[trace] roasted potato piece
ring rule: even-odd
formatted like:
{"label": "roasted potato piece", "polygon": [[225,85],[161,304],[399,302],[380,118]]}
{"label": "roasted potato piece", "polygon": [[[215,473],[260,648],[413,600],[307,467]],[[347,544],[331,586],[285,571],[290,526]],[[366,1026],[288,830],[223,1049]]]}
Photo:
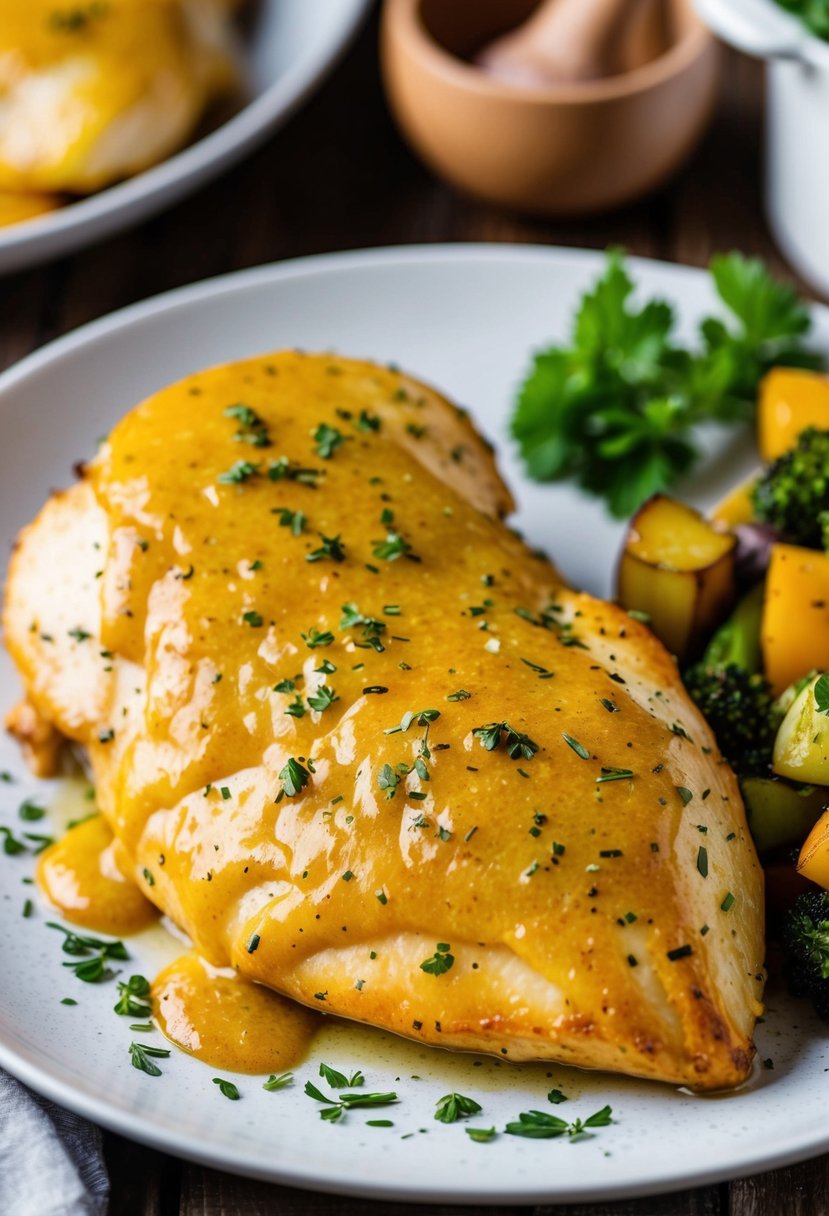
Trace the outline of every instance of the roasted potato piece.
{"label": "roasted potato piece", "polygon": [[662,495],[657,495],[644,504],[631,522],[619,566],[617,578],[617,599],[627,609],[647,613],[654,632],[681,661],[687,660],[724,618],[735,598],[734,562],[736,543],[733,535],[710,524],[693,508]]}
{"label": "roasted potato piece", "polygon": [[795,368],[778,367],[768,373],[761,383],[757,418],[758,444],[763,461],[770,462],[793,448],[799,434],[809,426],[829,430],[829,377],[813,372]]}
{"label": "roasted potato piece", "polygon": [[773,770],[780,775],[816,785],[829,786],[829,715],[821,710],[816,694],[818,682],[827,678],[817,674],[798,694],[781,724],[776,737],[773,758]]}
{"label": "roasted potato piece", "polygon": [[829,556],[811,549],[781,543],[773,546],[768,570],[762,628],[762,649],[766,675],[778,695],[794,682],[815,669],[829,669]]}

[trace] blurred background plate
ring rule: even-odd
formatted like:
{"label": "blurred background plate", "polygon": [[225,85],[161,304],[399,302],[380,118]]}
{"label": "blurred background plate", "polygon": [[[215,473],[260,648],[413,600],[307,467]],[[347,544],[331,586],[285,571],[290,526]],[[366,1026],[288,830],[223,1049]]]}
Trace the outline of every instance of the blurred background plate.
{"label": "blurred background plate", "polygon": [[247,40],[248,103],[227,121],[156,166],[128,180],[30,222],[0,228],[0,273],[11,272],[73,251],[145,219],[194,190],[232,165],[273,133],[311,93],[337,61],[370,5],[368,0],[261,0]]}

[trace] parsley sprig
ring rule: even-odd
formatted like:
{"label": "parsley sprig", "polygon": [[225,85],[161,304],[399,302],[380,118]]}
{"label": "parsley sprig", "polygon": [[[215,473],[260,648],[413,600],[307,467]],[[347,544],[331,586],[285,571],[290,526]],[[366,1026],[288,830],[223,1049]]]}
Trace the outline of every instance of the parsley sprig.
{"label": "parsley sprig", "polygon": [[398,1098],[395,1092],[372,1093],[356,1092],[341,1092],[336,1099],[323,1093],[309,1080],[304,1087],[305,1094],[323,1105],[323,1109],[319,1112],[322,1120],[332,1122],[339,1122],[347,1111],[354,1108],[385,1106],[396,1102]]}
{"label": "parsley sprig", "polygon": [[810,314],[791,287],[774,281],[760,261],[731,253],[711,260],[712,282],[729,316],[708,316],[700,323],[698,349],[687,349],[676,343],[674,310],[667,302],[653,298],[638,309],[630,303],[634,287],[619,249],[609,252],[604,276],[579,301],[569,344],[551,346],[537,353],[518,395],[511,426],[530,476],[537,481],[572,480],[589,493],[605,499],[612,514],[621,518],[633,513],[649,496],[667,488],[692,468],[698,457],[693,431],[700,422],[731,424],[752,418],[759,380],[774,364],[819,368],[825,361],[803,345],[811,324]]}
{"label": "parsley sprig", "polygon": [[584,1120],[577,1118],[569,1122],[546,1112],[535,1110],[520,1113],[517,1121],[508,1123],[504,1129],[507,1134],[533,1139],[547,1139],[565,1136],[572,1138],[583,1137],[593,1129],[610,1125],[612,1121],[612,1107],[606,1106]]}
{"label": "parsley sprig", "polygon": [[76,977],[84,982],[91,983],[98,983],[112,978],[115,973],[107,964],[112,960],[124,961],[130,957],[122,940],[106,940],[93,937],[79,935],[55,922],[47,922],[47,927],[55,929],[64,934],[62,949],[64,953],[76,957],[80,961],[64,962],[64,966],[73,970]]}

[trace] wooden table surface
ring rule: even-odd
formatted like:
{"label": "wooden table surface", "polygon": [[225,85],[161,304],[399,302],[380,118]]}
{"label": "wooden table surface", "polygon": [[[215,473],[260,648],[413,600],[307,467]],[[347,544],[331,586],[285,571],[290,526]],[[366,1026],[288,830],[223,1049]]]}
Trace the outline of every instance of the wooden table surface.
{"label": "wooden table surface", "polygon": [[[341,249],[441,241],[525,242],[599,248],[617,243],[638,254],[703,266],[715,251],[733,248],[762,256],[778,273],[794,278],[773,245],[761,212],[761,154],[762,81],[754,64],[729,57],[719,111],[709,136],[684,172],[670,186],[645,201],[609,215],[565,223],[519,218],[457,196],[429,175],[402,143],[385,109],[376,63],[376,21],[370,20],[331,79],[302,112],[259,153],[222,180],[145,226],[71,258],[0,281],[0,368],[72,328],[132,302],[205,277],[276,260]],[[107,1134],[106,1150],[112,1181],[111,1216],[312,1216],[368,1216],[473,1212],[475,1208],[409,1206],[325,1196],[244,1180],[174,1159]],[[554,1211],[579,1216],[812,1216],[829,1212],[829,1157],[770,1174],[670,1196],[586,1206],[489,1209],[498,1216],[539,1216]],[[769,1111],[769,1137],[774,1136],[774,1111]]]}

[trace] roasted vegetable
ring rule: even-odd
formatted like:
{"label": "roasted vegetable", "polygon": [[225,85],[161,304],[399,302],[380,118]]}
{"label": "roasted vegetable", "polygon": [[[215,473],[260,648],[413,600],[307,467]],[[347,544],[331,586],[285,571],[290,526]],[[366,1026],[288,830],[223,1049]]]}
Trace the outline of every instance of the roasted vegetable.
{"label": "roasted vegetable", "polygon": [[776,367],[769,372],[761,383],[758,406],[757,435],[760,453],[764,462],[773,461],[794,447],[801,432],[807,428],[829,429],[829,376],[796,368]]}
{"label": "roasted vegetable", "polygon": [[755,520],[753,498],[754,486],[758,476],[755,472],[750,478],[738,484],[710,511],[709,518],[713,524],[726,528],[734,528],[739,525],[750,524]]}
{"label": "roasted vegetable", "polygon": [[829,786],[829,674],[816,675],[799,693],[780,724],[774,746],[773,769],[780,775],[808,783]]}
{"label": "roasted vegetable", "polygon": [[722,753],[740,777],[768,775],[774,742],[781,715],[775,706],[771,688],[760,671],[760,652],[759,637],[763,590],[758,586],[742,600],[733,614],[714,635],[699,662],[686,671],[683,678],[689,693],[711,725]]}
{"label": "roasted vegetable", "polygon": [[617,597],[626,609],[647,613],[654,632],[681,661],[687,661],[724,617],[735,598],[734,559],[736,543],[732,534],[714,528],[693,508],[662,495],[657,495],[646,503],[631,521],[617,575]]}
{"label": "roasted vegetable", "polygon": [[814,669],[829,670],[829,555],[793,545],[775,544],[772,548],[767,578],[762,628],[762,647],[765,673],[777,695],[789,686]]}
{"label": "roasted vegetable", "polygon": [[821,548],[823,542],[822,513],[829,510],[829,429],[806,428],[799,436],[795,447],[781,456],[765,469],[754,485],[753,502],[757,519],[773,525],[783,539],[803,547]]}
{"label": "roasted vegetable", "polygon": [[768,774],[778,721],[774,706],[774,699],[767,681],[758,673],[751,674],[733,664],[722,668],[710,668],[701,664],[689,669],[685,676],[686,688],[714,730],[720,750],[739,776]]}
{"label": "roasted vegetable", "polygon": [[829,790],[815,786],[796,785],[779,778],[758,776],[752,776],[741,780],[741,788],[753,839],[759,852],[764,853],[783,846],[800,844],[812,829],[829,801]]}
{"label": "roasted vegetable", "polygon": [[797,864],[797,870],[800,875],[824,888],[829,890],[829,810],[827,810],[813,827],[802,847]]}
{"label": "roasted vegetable", "polygon": [[783,943],[785,954],[785,972],[790,991],[796,996],[811,998],[820,1017],[829,1022],[829,892],[814,890],[799,896],[786,919],[783,935]]}

